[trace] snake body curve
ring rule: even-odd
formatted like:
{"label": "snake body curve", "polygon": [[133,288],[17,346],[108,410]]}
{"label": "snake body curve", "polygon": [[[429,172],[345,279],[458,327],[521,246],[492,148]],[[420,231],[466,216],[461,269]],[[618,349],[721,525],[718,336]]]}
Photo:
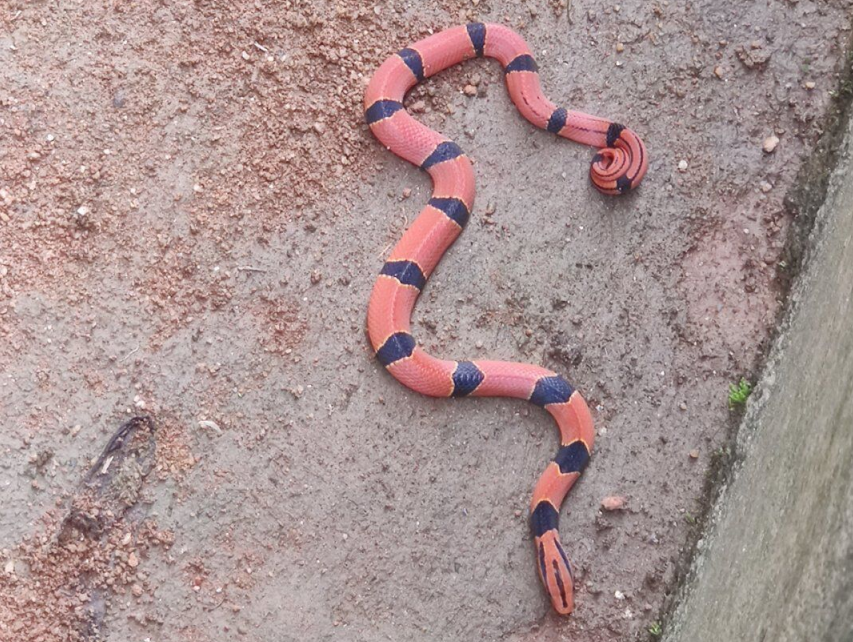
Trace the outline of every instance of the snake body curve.
{"label": "snake body curve", "polygon": [[536,62],[521,36],[503,25],[474,23],[449,29],[423,39],[385,60],[374,74],[365,93],[365,116],[372,132],[391,152],[428,172],[433,180],[433,195],[390,254],[373,289],[368,310],[368,334],[379,362],[401,383],[417,392],[437,397],[488,396],[526,399],[544,408],[554,417],[560,432],[560,449],[536,483],[530,506],[530,522],[534,539],[537,571],[556,611],[566,615],[573,610],[574,577],[557,529],[561,503],[589,461],[594,438],[593,420],[582,396],[559,374],[535,365],[483,360],[456,361],[434,358],[417,345],[411,333],[411,312],[429,276],[466,224],[473,206],[475,187],[472,165],[458,145],[414,119],[401,104],[407,92],[422,80],[467,59],[482,56],[496,58],[502,65],[509,94],[521,114],[535,125],[568,139],[599,148],[592,161],[590,173],[593,184],[605,194],[621,194],[636,186],[644,176],[648,162],[643,142],[631,130],[608,120],[556,107],[543,95],[539,83]]}

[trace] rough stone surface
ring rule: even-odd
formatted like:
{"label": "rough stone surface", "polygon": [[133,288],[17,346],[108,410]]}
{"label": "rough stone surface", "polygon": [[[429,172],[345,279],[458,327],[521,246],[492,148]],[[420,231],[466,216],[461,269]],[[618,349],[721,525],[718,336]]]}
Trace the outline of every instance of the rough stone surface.
{"label": "rough stone surface", "polygon": [[853,440],[853,243],[853,159],[851,155],[852,120],[843,156],[832,182],[829,198],[818,215],[811,261],[793,293],[796,304],[753,398],[738,440],[743,460],[715,510],[715,521],[704,541],[705,551],[697,560],[685,601],[679,608],[666,639],[672,642],[715,642],[723,640],[850,642],[853,638]]}

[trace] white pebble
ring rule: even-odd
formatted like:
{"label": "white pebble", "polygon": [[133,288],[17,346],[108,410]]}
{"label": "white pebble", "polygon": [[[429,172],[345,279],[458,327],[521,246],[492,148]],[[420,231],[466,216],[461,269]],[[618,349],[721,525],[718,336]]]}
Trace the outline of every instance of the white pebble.
{"label": "white pebble", "polygon": [[220,434],[223,432],[218,425],[214,421],[208,420],[203,420],[198,422],[198,425],[203,428],[209,428]]}
{"label": "white pebble", "polygon": [[771,135],[765,139],[762,146],[765,153],[773,153],[781,140],[777,136]]}

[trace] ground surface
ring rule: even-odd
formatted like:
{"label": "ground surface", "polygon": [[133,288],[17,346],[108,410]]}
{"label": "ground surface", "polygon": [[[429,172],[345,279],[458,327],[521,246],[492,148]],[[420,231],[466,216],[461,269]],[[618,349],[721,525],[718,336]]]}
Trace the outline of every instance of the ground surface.
{"label": "ground surface", "polygon": [[[791,218],[782,201],[819,133],[848,37],[851,1],[663,2],[475,3],[428,9],[410,4],[212,2],[9,2],[0,11],[0,477],[4,500],[0,523],[0,627],[27,621],[21,640],[205,640],[224,636],[250,640],[624,640],[643,636],[667,599],[714,454],[727,435],[727,384],[753,369],[778,311],[779,256]],[[432,279],[416,312],[416,335],[435,354],[527,360],[565,372],[592,404],[598,428],[596,457],[563,511],[562,535],[580,576],[576,614],[565,620],[552,615],[534,572],[525,508],[534,482],[557,446],[547,415],[511,400],[426,400],[403,389],[373,362],[363,331],[367,297],[384,255],[428,197],[428,180],[381,149],[361,122],[359,99],[370,73],[386,54],[435,28],[474,18],[508,23],[524,34],[536,54],[545,88],[557,103],[621,120],[644,136],[653,160],[642,190],[622,200],[600,197],[585,178],[592,151],[535,130],[514,112],[493,62],[475,61],[429,82],[411,97],[411,109],[455,139],[475,158],[480,191],[471,224]],[[119,423],[143,410],[158,420],[156,461],[110,470],[119,492],[102,496],[79,484]],[[76,505],[102,527],[60,538]],[[626,511],[599,513],[602,498],[626,496]],[[780,140],[771,154],[761,148],[774,135]]]}
{"label": "ground surface", "polygon": [[813,258],[793,293],[795,312],[783,327],[783,335],[775,347],[738,439],[745,459],[723,495],[697,564],[693,589],[678,611],[669,639],[676,641],[756,640],[848,642],[853,639],[853,492],[853,431],[853,336],[848,329],[853,293],[853,170],[853,121],[847,129],[847,143],[828,199],[817,220]]}

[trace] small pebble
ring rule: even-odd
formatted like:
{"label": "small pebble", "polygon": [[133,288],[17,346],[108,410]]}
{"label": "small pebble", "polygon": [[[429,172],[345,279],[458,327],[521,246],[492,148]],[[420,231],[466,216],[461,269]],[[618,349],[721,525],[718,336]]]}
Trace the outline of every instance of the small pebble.
{"label": "small pebble", "polygon": [[764,140],[762,147],[764,152],[768,154],[773,153],[779,144],[780,140],[777,136],[771,135]]}
{"label": "small pebble", "polygon": [[222,434],[222,430],[216,422],[209,420],[202,420],[198,422],[199,426],[203,428],[207,428],[211,429],[220,434]]}
{"label": "small pebble", "polygon": [[466,96],[473,97],[477,95],[477,89],[474,85],[470,84],[466,84],[463,90]]}
{"label": "small pebble", "polygon": [[772,184],[765,180],[762,180],[759,184],[759,186],[762,192],[767,193],[772,190]]}
{"label": "small pebble", "polygon": [[610,512],[624,509],[627,503],[627,499],[622,496],[607,496],[601,502],[601,509]]}
{"label": "small pebble", "polygon": [[688,166],[688,164],[687,160],[682,159],[678,164],[678,169],[683,172],[687,170]]}
{"label": "small pebble", "polygon": [[724,78],[723,77],[724,72],[722,67],[718,65],[714,69],[714,75],[720,79]]}
{"label": "small pebble", "polygon": [[807,81],[805,84],[805,88],[808,90],[812,90],[816,87],[816,83],[812,81]]}
{"label": "small pebble", "polygon": [[623,43],[619,42],[617,42],[616,47],[616,52],[618,53],[623,53],[625,48]]}
{"label": "small pebble", "polygon": [[689,456],[690,458],[695,460],[699,458],[699,451],[696,449],[689,451]]}

